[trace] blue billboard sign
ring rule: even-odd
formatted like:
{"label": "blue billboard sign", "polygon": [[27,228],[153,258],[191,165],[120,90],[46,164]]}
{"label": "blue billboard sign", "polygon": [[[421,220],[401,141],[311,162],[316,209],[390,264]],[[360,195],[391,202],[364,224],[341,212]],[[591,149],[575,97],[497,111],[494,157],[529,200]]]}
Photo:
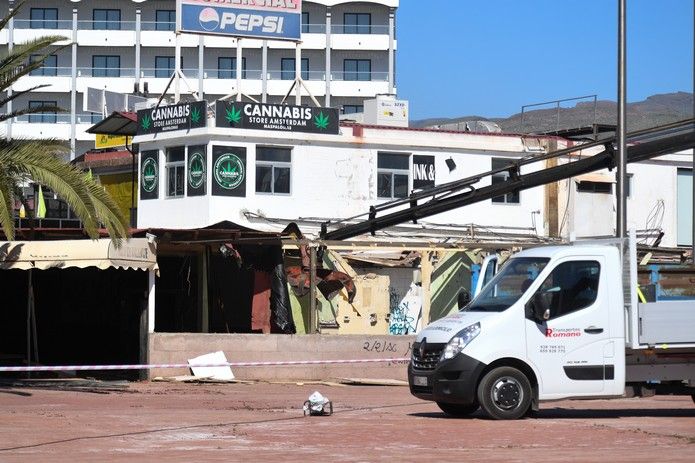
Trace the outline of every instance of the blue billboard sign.
{"label": "blue billboard sign", "polygon": [[235,37],[247,37],[280,40],[286,40],[299,41],[301,37],[301,0],[257,0],[253,1],[227,0],[177,0],[177,31],[188,33],[219,35]]}

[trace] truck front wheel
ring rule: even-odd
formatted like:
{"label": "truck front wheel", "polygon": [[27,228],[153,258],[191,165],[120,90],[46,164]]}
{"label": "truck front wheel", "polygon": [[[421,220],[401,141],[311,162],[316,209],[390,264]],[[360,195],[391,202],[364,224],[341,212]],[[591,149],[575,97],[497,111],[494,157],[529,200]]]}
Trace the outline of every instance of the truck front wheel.
{"label": "truck front wheel", "polygon": [[477,393],[479,402],[487,414],[494,419],[507,420],[522,418],[528,412],[532,399],[532,392],[531,385],[525,374],[513,367],[498,367],[487,373],[479,384]]}
{"label": "truck front wheel", "polygon": [[442,402],[437,402],[437,404],[442,411],[446,414],[453,417],[462,417],[467,416],[473,413],[478,410],[479,406],[477,403],[468,405],[454,404]]}

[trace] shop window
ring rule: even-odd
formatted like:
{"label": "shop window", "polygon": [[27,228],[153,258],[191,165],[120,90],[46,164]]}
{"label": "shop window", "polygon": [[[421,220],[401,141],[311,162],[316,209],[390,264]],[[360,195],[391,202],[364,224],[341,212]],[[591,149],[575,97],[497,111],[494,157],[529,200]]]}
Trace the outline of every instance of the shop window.
{"label": "shop window", "polygon": [[185,171],[185,147],[174,147],[166,149],[166,167],[167,189],[167,197],[180,197],[184,195]]}
{"label": "shop window", "polygon": [[396,153],[378,153],[377,166],[377,197],[385,199],[404,198],[408,196],[409,184],[410,165],[409,155]]}
{"label": "shop window", "polygon": [[[236,57],[218,57],[218,79],[236,79],[236,71],[237,61]],[[246,79],[246,58],[242,56],[242,79]]]}
{"label": "shop window", "polygon": [[291,194],[291,149],[286,148],[268,147],[256,147],[256,192],[260,193],[279,194]]}
{"label": "shop window", "polygon": [[93,9],[93,30],[121,30],[121,11],[118,9]]}
{"label": "shop window", "polygon": [[[518,190],[504,195],[492,198],[493,203],[520,204],[520,193]],[[506,182],[510,176],[510,172],[506,171],[499,172],[492,175],[492,185],[494,185]],[[492,158],[492,170],[495,170],[503,168],[509,165],[511,161],[506,159],[498,159]]]}

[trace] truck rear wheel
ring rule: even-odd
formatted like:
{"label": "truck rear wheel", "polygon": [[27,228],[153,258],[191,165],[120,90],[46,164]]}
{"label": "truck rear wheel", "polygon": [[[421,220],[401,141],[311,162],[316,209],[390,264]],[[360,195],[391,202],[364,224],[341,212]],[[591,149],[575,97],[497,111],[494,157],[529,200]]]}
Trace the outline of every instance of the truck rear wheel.
{"label": "truck rear wheel", "polygon": [[514,367],[498,367],[487,373],[479,384],[477,393],[479,402],[487,414],[494,419],[507,420],[522,418],[527,413],[531,405],[532,397],[531,385],[526,375]]}
{"label": "truck rear wheel", "polygon": [[473,404],[464,405],[458,404],[454,404],[442,402],[437,402],[437,404],[442,411],[446,414],[453,417],[462,417],[467,416],[473,413],[478,410],[479,406],[477,403]]}

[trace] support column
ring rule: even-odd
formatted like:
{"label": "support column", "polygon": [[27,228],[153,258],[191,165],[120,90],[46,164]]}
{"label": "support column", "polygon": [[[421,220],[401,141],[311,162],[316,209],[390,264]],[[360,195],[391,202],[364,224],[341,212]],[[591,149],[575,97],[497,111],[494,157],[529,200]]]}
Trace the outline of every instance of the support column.
{"label": "support column", "polygon": [[617,207],[616,236],[619,238],[626,238],[626,199],[625,195],[626,175],[626,41],[626,0],[619,0],[618,25],[618,110],[617,133],[617,143],[618,159],[616,175],[617,177]]}
{"label": "support column", "polygon": [[140,88],[141,60],[141,9],[136,9],[136,23],[135,30],[136,34],[135,45],[135,68],[134,83],[140,93],[144,90]]}
{"label": "support column", "polygon": [[[692,234],[691,235],[692,242],[691,243],[691,256],[693,265],[695,265],[695,148],[693,149],[692,170],[692,204],[691,227]],[[693,50],[693,112],[692,117],[695,118],[695,48]],[[695,29],[695,4],[694,6],[693,26]],[[693,35],[693,46],[695,47],[695,34]]]}
{"label": "support column", "polygon": [[156,275],[154,270],[150,270],[148,273],[148,288],[147,311],[148,315],[147,332],[150,333],[155,333],[155,285]]}
{"label": "support column", "polygon": [[431,251],[422,250],[421,253],[421,259],[420,268],[421,272],[422,300],[422,322],[421,326],[423,327],[430,323],[431,301],[431,279],[433,268],[431,261]]}
{"label": "support column", "polygon": [[388,93],[393,95],[395,84],[394,74],[395,62],[395,49],[394,51],[395,43],[395,10],[390,8],[389,15],[389,41],[388,74]]}
{"label": "support column", "polygon": [[77,42],[78,12],[77,8],[73,8],[72,13],[72,27],[71,64],[71,89],[70,130],[70,161],[74,160],[76,156],[76,98],[77,76]]}
{"label": "support column", "polygon": [[325,73],[325,106],[330,108],[331,102],[331,56],[332,38],[331,34],[332,24],[332,8],[327,7],[325,24],[326,30],[325,34],[326,38]]}
{"label": "support column", "polygon": [[242,68],[243,56],[242,39],[237,37],[236,60],[236,84],[237,88],[236,101],[241,103],[242,99],[241,83],[242,79]]}
{"label": "support column", "polygon": [[175,39],[175,66],[174,87],[175,85],[174,94],[174,104],[179,103],[180,99],[180,85],[181,63],[181,52],[180,37],[180,33],[176,32]]}
{"label": "support column", "polygon": [[[13,49],[14,41],[14,18],[11,18],[8,23],[8,53],[12,53]],[[13,103],[11,99],[8,99],[13,95],[12,86],[8,86],[7,93],[8,101],[6,105],[8,114],[12,113],[13,109]],[[8,141],[12,139],[12,118],[8,118],[6,122],[6,137]],[[14,9],[14,0],[9,0],[9,8],[8,10],[10,14]]]}
{"label": "support column", "polygon": [[202,34],[199,38],[198,53],[198,95],[200,100],[204,100],[204,42],[205,38]]}
{"label": "support column", "polygon": [[310,308],[308,330],[307,334],[313,334],[318,332],[319,320],[317,302],[317,280],[316,276],[317,256],[317,251],[316,247],[312,246],[309,248],[310,254],[310,289],[309,293],[310,297]]}
{"label": "support column", "polygon": [[267,85],[268,75],[267,77],[268,69],[268,41],[263,39],[262,46],[262,60],[261,69],[262,91],[262,103],[267,103]]}
{"label": "support column", "polygon": [[301,103],[301,49],[301,43],[297,41],[295,51],[295,88],[296,92],[295,97],[295,104],[300,107]]}

